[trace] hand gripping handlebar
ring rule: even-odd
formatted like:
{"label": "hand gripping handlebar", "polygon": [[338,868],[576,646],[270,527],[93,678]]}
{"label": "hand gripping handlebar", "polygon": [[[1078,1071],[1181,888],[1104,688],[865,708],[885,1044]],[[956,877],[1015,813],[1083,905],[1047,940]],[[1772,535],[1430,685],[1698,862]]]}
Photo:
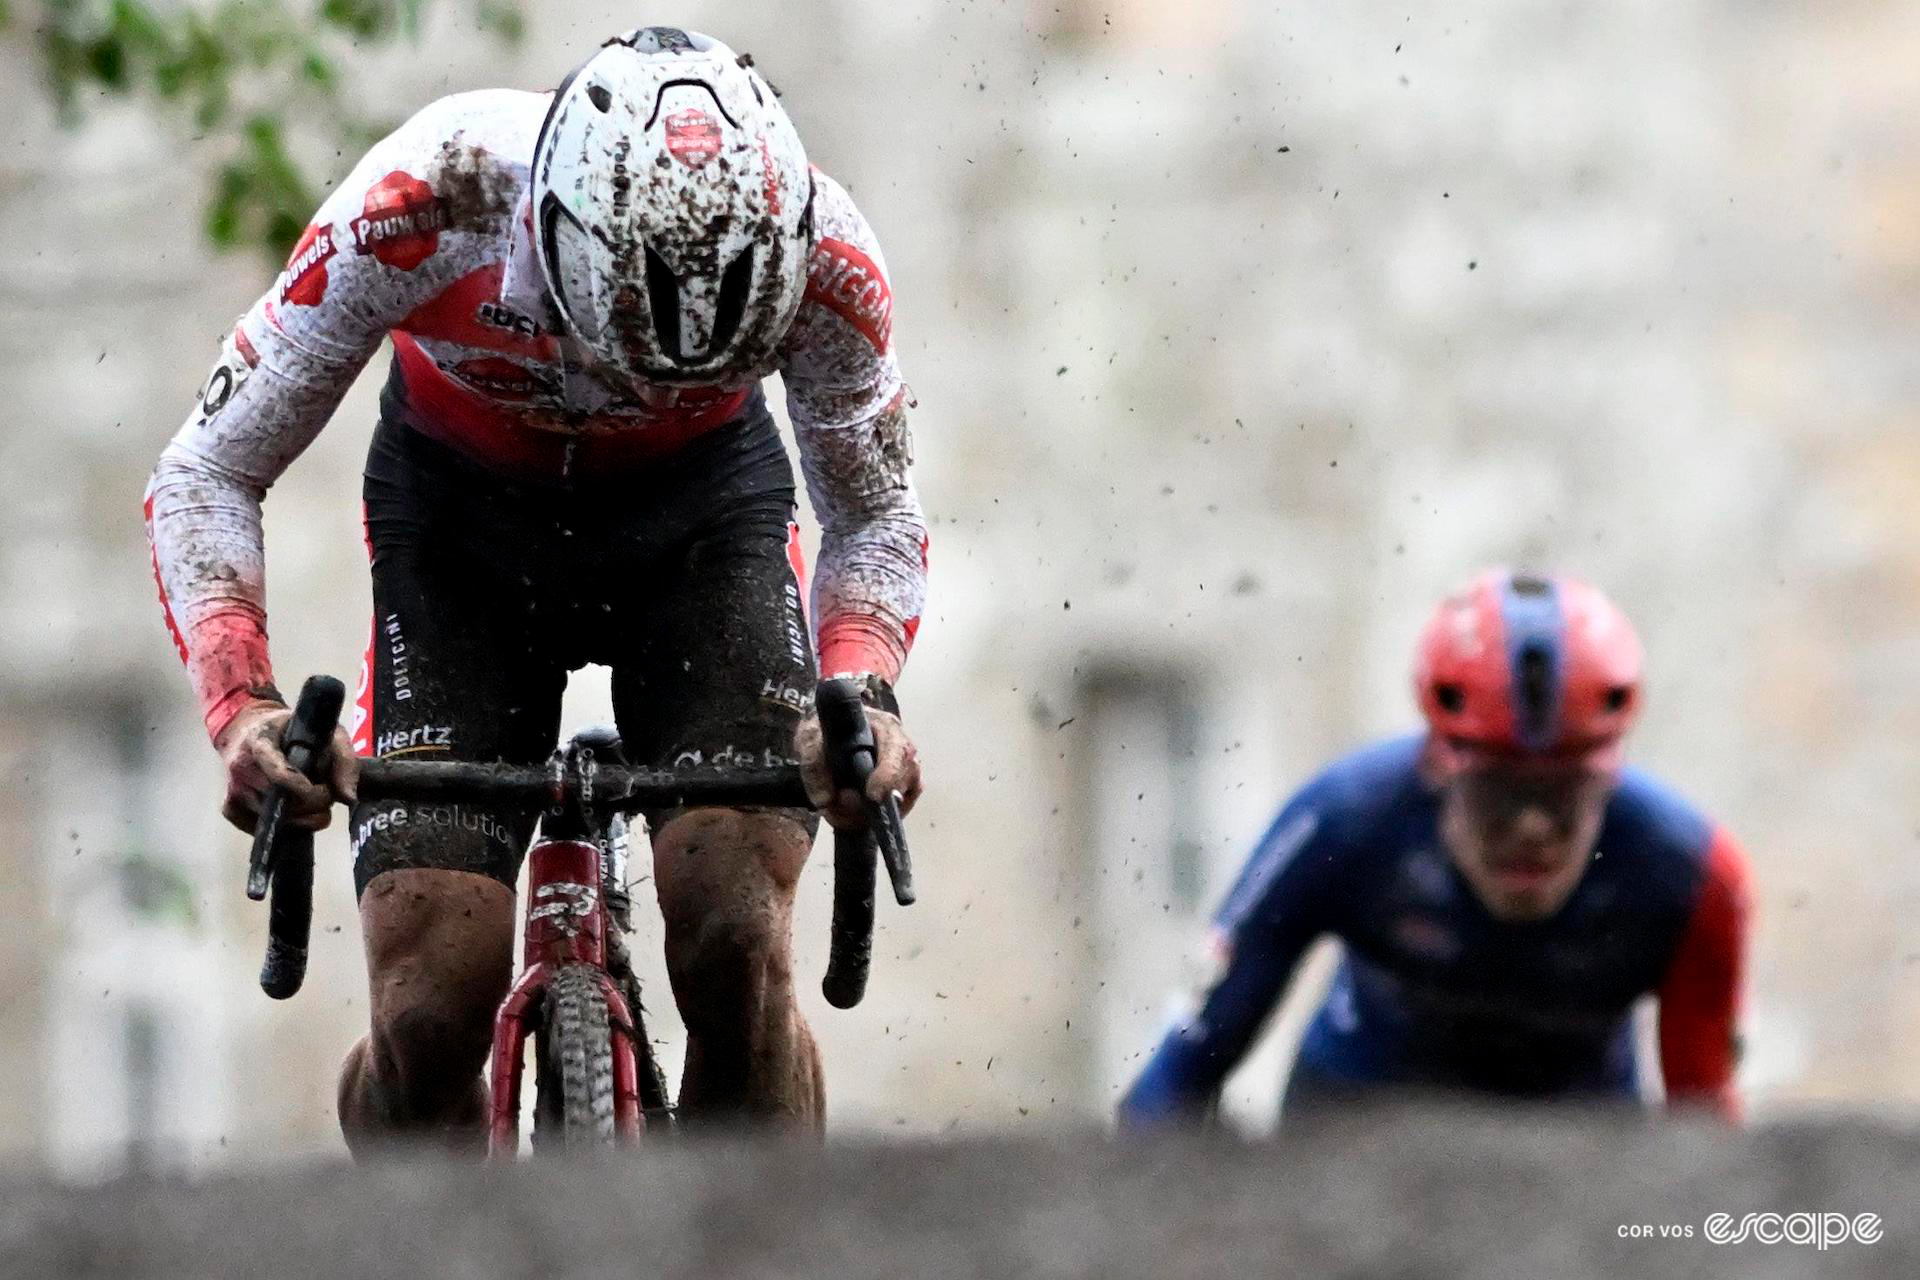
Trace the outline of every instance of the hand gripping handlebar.
{"label": "hand gripping handlebar", "polygon": [[[862,830],[835,831],[833,919],[828,967],[822,983],[823,996],[836,1008],[851,1008],[862,1000],[870,973],[875,912],[876,854],[887,868],[897,904],[913,904],[916,896],[897,794],[876,802],[866,799],[870,825]],[[817,687],[816,708],[820,720],[824,750],[836,789],[854,790],[865,797],[866,786],[877,760],[876,744],[857,685],[847,680],[826,680]]]}
{"label": "hand gripping handlebar", "polygon": [[[275,785],[267,790],[256,824],[247,880],[247,897],[257,901],[271,893],[267,950],[260,975],[261,988],[273,999],[288,999],[301,988],[306,972],[311,923],[314,864],[313,832],[283,824],[288,797],[284,788]],[[332,676],[316,675],[306,680],[280,742],[289,765],[311,780],[318,782],[345,698],[344,685]]]}

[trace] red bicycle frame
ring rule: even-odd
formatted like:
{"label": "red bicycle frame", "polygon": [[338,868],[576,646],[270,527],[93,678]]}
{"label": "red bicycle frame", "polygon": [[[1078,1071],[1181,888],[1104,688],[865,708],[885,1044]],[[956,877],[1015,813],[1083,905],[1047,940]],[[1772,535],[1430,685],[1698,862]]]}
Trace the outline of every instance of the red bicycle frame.
{"label": "red bicycle frame", "polygon": [[545,993],[552,974],[567,964],[594,969],[607,1003],[611,1030],[616,1132],[622,1140],[636,1139],[644,1128],[631,1011],[607,968],[608,916],[602,893],[602,852],[591,842],[547,839],[536,844],[530,854],[528,907],[524,935],[523,970],[496,1014],[491,1060],[489,1156],[511,1159],[518,1155],[524,1044],[531,1030],[528,1014]]}
{"label": "red bicycle frame", "polygon": [[[483,803],[540,817],[546,836],[531,849],[522,970],[496,1014],[490,1062],[488,1152],[497,1159],[517,1156],[525,1040],[543,1014],[555,983],[589,973],[606,1009],[609,1063],[593,1047],[596,1089],[611,1074],[613,1139],[635,1140],[645,1127],[643,1100],[667,1113],[667,1093],[623,986],[638,995],[621,935],[609,927],[626,928],[625,833],[613,825],[635,812],[706,806],[806,807],[811,801],[795,766],[695,770],[634,768],[621,761],[617,735],[604,728],[580,732],[543,767],[467,761],[363,761],[359,797],[437,803]],[[833,923],[823,994],[835,1007],[852,1008],[865,993],[872,952],[876,858],[887,867],[897,903],[914,901],[910,865],[896,797],[869,806],[870,830],[836,830]],[[275,785],[264,798],[247,877],[250,898],[270,897],[268,950],[260,984],[275,999],[293,996],[303,982],[312,908],[313,857],[310,835],[281,824],[287,793]],[[858,685],[838,678],[820,682],[816,700],[828,760],[838,785],[862,791],[877,751]],[[345,686],[329,676],[308,679],[281,742],[291,764],[312,777],[338,721]],[[595,1113],[593,1141],[605,1142],[604,1091],[589,1100]]]}

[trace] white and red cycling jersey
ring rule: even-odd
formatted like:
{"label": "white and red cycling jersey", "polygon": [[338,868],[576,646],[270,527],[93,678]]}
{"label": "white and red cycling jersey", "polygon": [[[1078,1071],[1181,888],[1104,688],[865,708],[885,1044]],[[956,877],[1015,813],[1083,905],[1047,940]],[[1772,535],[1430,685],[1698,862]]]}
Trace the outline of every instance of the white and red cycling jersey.
{"label": "white and red cycling jersey", "polygon": [[271,677],[266,643],[261,502],[266,491],[325,425],[384,337],[392,337],[408,424],[507,474],[563,481],[639,468],[735,417],[764,376],[781,373],[811,502],[822,527],[812,609],[822,674],[869,672],[896,679],[918,626],[925,586],[927,528],[908,471],[912,457],[901,408],[905,393],[891,341],[892,297],[875,235],[841,185],[815,170],[806,296],[772,362],[728,387],[630,389],[600,381],[549,305],[529,222],[528,166],[551,95],[490,89],[437,100],[372,148],[321,207],[274,285],[243,315],[230,335],[189,419],[165,450],[146,494],[147,523],[166,616],[213,734]]}

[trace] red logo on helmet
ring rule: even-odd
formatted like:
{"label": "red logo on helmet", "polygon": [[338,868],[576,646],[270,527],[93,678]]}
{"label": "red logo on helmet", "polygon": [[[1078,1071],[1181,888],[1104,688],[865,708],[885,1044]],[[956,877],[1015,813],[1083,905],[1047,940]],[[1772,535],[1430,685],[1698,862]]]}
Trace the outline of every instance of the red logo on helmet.
{"label": "red logo on helmet", "polygon": [[721,149],[722,133],[718,122],[713,116],[698,108],[688,108],[665,116],[666,147],[674,157],[690,168],[699,168],[714,159]]}
{"label": "red logo on helmet", "polygon": [[400,270],[413,270],[437,251],[440,233],[448,224],[448,201],[435,195],[429,184],[399,169],[387,175],[368,190],[362,215],[350,224],[357,252]]}
{"label": "red logo on helmet", "polygon": [[305,232],[294,248],[284,272],[279,297],[283,305],[315,306],[322,301],[328,284],[327,262],[336,251],[333,230],[330,226],[312,225]]}
{"label": "red logo on helmet", "polygon": [[892,300],[888,283],[876,263],[853,245],[827,237],[817,244],[809,261],[805,299],[827,307],[854,326],[878,352],[884,354],[890,347]]}
{"label": "red logo on helmet", "polygon": [[762,132],[758,138],[763,170],[763,196],[769,215],[778,217],[782,210],[777,169],[766,134]]}

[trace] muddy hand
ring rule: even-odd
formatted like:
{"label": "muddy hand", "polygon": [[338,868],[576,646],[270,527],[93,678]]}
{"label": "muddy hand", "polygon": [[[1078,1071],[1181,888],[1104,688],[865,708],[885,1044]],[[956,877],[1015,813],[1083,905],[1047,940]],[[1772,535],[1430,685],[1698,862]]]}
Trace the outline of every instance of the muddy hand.
{"label": "muddy hand", "polygon": [[239,711],[214,742],[227,773],[227,792],[222,811],[225,818],[243,831],[252,833],[268,786],[281,785],[289,797],[284,819],[291,825],[317,831],[329,825],[334,802],[353,802],[357,785],[358,763],[344,730],[335,728],[322,784],[310,781],[292,767],[279,746],[292,712],[276,702],[258,701]]}
{"label": "muddy hand", "polygon": [[795,751],[809,798],[836,829],[861,829],[867,827],[866,799],[879,804],[890,792],[898,794],[902,814],[909,812],[923,791],[918,753],[897,716],[871,708],[866,713],[876,743],[876,765],[868,780],[866,798],[849,788],[835,790],[824,751],[821,729],[817,715],[809,715],[796,730]]}

